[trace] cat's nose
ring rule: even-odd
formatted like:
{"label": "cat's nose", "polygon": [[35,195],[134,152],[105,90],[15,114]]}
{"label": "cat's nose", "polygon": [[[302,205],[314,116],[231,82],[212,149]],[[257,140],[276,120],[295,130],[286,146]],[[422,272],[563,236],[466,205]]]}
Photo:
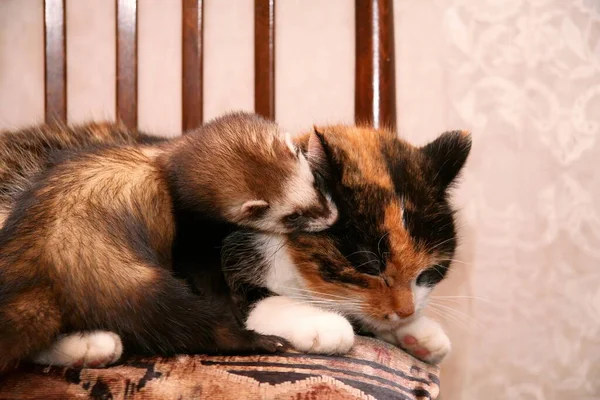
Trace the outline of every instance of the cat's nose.
{"label": "cat's nose", "polygon": [[397,322],[401,320],[409,317],[413,315],[414,311],[407,312],[401,311],[396,311],[392,313],[391,313],[386,316],[386,320],[387,319],[392,322]]}
{"label": "cat's nose", "polygon": [[401,309],[395,310],[394,314],[397,318],[402,319],[408,318],[414,314],[414,308],[410,308],[412,309]]}

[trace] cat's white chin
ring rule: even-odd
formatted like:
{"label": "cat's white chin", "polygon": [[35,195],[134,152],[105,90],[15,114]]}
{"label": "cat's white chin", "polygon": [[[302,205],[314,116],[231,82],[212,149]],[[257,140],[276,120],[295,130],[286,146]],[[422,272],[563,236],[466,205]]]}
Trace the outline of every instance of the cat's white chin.
{"label": "cat's white chin", "polygon": [[409,324],[416,320],[419,316],[418,314],[414,314],[407,318],[400,318],[395,320],[383,319],[376,319],[366,315],[353,315],[352,318],[356,319],[360,324],[369,330],[374,332],[387,331],[391,331],[397,329],[402,326]]}

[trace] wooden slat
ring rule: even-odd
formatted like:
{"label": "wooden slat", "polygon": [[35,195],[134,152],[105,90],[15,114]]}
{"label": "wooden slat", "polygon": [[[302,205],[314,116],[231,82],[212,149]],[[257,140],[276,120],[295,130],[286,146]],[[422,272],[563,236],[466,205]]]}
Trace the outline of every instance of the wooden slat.
{"label": "wooden slat", "polygon": [[201,125],[203,120],[203,0],[183,0],[182,9],[182,128],[184,133]]}
{"label": "wooden slat", "polygon": [[259,114],[271,119],[275,119],[275,0],[255,0],[254,16],[255,52],[255,111]]}
{"label": "wooden slat", "polygon": [[395,129],[396,121],[394,27],[393,0],[355,0],[356,35],[355,110],[355,119],[357,123],[368,123],[377,128],[384,127]]}
{"label": "wooden slat", "polygon": [[66,46],[65,23],[65,0],[44,0],[44,20],[45,74],[45,119],[47,123],[56,122],[65,123],[67,118],[66,79]]}
{"label": "wooden slat", "polygon": [[117,52],[117,63],[116,70],[117,74],[116,85],[116,95],[117,119],[121,120],[127,126],[131,128],[137,128],[137,0],[116,0],[116,11],[117,15],[116,22]]}

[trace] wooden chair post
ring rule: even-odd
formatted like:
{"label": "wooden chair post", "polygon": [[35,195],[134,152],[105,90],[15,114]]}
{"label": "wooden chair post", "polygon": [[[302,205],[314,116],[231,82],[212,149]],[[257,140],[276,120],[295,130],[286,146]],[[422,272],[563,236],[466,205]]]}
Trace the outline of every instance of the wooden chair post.
{"label": "wooden chair post", "polygon": [[201,125],[203,121],[203,16],[203,0],[183,0],[182,9],[182,128],[184,133]]}
{"label": "wooden chair post", "polygon": [[255,0],[254,13],[254,19],[255,53],[254,57],[255,71],[255,112],[269,119],[275,119],[275,0]]}
{"label": "wooden chair post", "polygon": [[67,119],[66,71],[66,65],[65,0],[44,0],[44,37],[45,59],[45,122],[50,123],[55,122],[66,123]]}
{"label": "wooden chair post", "polygon": [[393,0],[355,0],[356,34],[355,110],[355,119],[357,123],[370,123],[374,128],[386,127],[396,129],[395,67]]}
{"label": "wooden chair post", "polygon": [[116,0],[116,15],[117,59],[116,73],[117,71],[116,84],[116,108],[117,120],[122,121],[128,128],[137,128],[138,119],[137,100],[137,22],[137,0]]}

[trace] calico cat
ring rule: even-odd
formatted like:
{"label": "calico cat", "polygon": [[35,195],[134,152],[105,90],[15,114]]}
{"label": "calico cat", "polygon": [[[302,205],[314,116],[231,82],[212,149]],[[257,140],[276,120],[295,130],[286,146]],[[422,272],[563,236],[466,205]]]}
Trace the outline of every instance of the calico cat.
{"label": "calico cat", "polygon": [[[457,243],[453,210],[448,202],[448,192],[467,159],[471,146],[470,134],[458,131],[445,133],[428,145],[418,148],[399,139],[392,132],[364,127],[329,126],[315,132],[325,150],[321,154],[329,163],[328,174],[321,174],[322,184],[329,186],[340,217],[330,229],[316,233],[267,234],[248,230],[237,230],[226,239],[222,253],[224,273],[238,303],[243,310],[247,328],[262,333],[284,337],[298,350],[314,353],[339,354],[347,352],[355,342],[352,324],[402,348],[420,359],[433,364],[439,363],[450,350],[450,342],[440,325],[419,313],[425,307],[428,294],[448,273]],[[311,136],[306,135],[298,139],[299,146],[306,149]],[[75,352],[62,355],[77,357]]]}
{"label": "calico cat", "polygon": [[[207,224],[194,226],[214,236],[220,235],[212,229],[228,223],[272,232],[321,231],[336,221],[337,211],[329,196],[319,188],[310,167],[322,157],[321,143],[316,136],[309,140],[304,152],[295,147],[288,136],[282,134],[276,124],[250,114],[236,113],[218,119],[179,139],[157,144],[109,146],[70,155],[36,176],[33,185],[18,197],[0,233],[0,370],[49,347],[62,332],[103,330],[114,331],[129,350],[136,353],[163,354],[206,352],[278,351],[285,343],[283,339],[243,329],[225,294],[213,296],[212,285],[189,286],[198,278],[179,275],[187,271],[177,264],[188,259],[189,248],[177,248],[181,238],[180,224],[186,217]],[[219,279],[211,265],[198,265],[196,257],[196,273]],[[112,361],[120,351],[115,335],[103,336],[112,338],[113,354],[106,361]],[[203,248],[196,238],[195,252]]]}
{"label": "calico cat", "polygon": [[[423,147],[417,148],[399,139],[392,132],[363,127],[331,126],[318,130],[330,166],[330,176],[327,181],[340,215],[336,224],[327,231],[312,234],[296,233],[277,235],[248,231],[238,231],[227,238],[223,251],[224,270],[229,283],[238,297],[246,300],[247,328],[261,333],[283,337],[299,350],[318,353],[345,353],[352,346],[354,338],[351,322],[387,341],[404,348],[418,358],[430,363],[439,363],[450,350],[450,342],[440,326],[419,313],[426,305],[428,294],[448,273],[457,243],[453,210],[448,202],[448,191],[466,161],[471,145],[470,134],[458,131],[444,133],[439,138]],[[301,146],[307,147],[308,135],[300,139]]]}

